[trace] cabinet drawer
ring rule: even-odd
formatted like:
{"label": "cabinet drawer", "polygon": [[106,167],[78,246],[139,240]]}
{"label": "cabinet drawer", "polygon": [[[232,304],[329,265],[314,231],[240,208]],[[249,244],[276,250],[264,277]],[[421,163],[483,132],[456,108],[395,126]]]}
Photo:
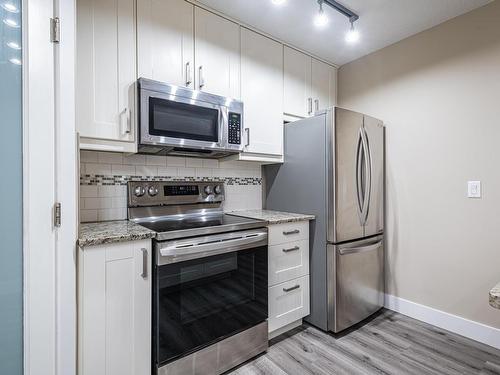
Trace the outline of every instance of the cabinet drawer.
{"label": "cabinet drawer", "polygon": [[284,243],[308,239],[309,235],[309,221],[299,221],[301,222],[296,222],[280,224],[270,225],[268,233],[269,243],[270,246]]}
{"label": "cabinet drawer", "polygon": [[269,247],[269,264],[268,268],[269,286],[270,286],[303,276],[309,274],[309,240],[304,240],[275,245]]}
{"label": "cabinet drawer", "polygon": [[269,289],[269,333],[306,316],[310,314],[310,307],[309,274],[271,287]]}

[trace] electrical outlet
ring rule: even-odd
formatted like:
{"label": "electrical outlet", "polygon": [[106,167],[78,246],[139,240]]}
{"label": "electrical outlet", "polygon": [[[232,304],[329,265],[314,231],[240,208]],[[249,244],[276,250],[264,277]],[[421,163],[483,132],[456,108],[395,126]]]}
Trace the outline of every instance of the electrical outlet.
{"label": "electrical outlet", "polygon": [[481,182],[479,181],[468,181],[468,197],[471,198],[481,198]]}

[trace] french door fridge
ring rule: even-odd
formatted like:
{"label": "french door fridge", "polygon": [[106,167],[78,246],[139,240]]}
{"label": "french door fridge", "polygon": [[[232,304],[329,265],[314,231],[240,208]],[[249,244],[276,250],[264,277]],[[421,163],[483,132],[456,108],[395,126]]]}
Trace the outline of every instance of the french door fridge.
{"label": "french door fridge", "polygon": [[312,223],[310,240],[311,314],[306,320],[324,330],[338,332],[366,318],[383,306],[384,278],[384,127],[381,121],[363,114],[339,108],[332,108],[317,114],[313,117],[286,124],[284,145],[285,161],[281,166],[267,166],[264,171],[266,180],[266,208],[294,212],[312,213],[317,217]]}

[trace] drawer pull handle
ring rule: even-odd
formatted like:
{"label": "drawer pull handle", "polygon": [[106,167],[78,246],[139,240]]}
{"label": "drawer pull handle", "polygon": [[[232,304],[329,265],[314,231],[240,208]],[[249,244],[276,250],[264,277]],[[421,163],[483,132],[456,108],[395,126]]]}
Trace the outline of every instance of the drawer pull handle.
{"label": "drawer pull handle", "polygon": [[300,288],[300,285],[295,285],[295,286],[288,288],[283,288],[284,293],[285,292],[289,292],[297,289]]}
{"label": "drawer pull handle", "polygon": [[148,253],[147,249],[143,248],[141,249],[142,253],[142,270],[141,277],[145,279],[148,277]]}
{"label": "drawer pull handle", "polygon": [[295,230],[287,231],[283,231],[283,235],[289,235],[296,234],[300,233],[300,230],[296,229]]}
{"label": "drawer pull handle", "polygon": [[294,247],[286,249],[282,249],[282,251],[286,253],[294,251],[300,250],[300,247],[298,246],[294,246]]}

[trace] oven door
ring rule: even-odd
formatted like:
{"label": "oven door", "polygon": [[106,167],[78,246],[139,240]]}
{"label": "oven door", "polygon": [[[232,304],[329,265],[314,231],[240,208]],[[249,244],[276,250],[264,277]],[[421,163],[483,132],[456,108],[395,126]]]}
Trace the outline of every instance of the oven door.
{"label": "oven door", "polygon": [[188,97],[175,95],[175,90],[171,93],[164,93],[142,89],[140,89],[140,144],[145,146],[176,147],[197,150],[223,150],[226,145],[224,130],[228,120],[228,108],[219,104],[198,100],[195,95]]}
{"label": "oven door", "polygon": [[267,256],[267,228],[220,234],[174,241],[156,243],[156,261],[154,279],[153,312],[153,366],[157,369],[170,362],[265,321],[268,317]]}

